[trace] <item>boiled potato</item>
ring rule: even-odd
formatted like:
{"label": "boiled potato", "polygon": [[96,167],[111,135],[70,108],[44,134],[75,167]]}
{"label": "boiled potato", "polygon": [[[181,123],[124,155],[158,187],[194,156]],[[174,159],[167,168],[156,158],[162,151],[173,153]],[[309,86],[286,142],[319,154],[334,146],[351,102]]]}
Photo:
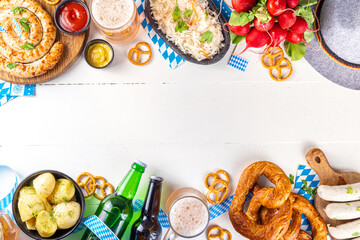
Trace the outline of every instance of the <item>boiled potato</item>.
{"label": "boiled potato", "polygon": [[80,209],[80,204],[76,202],[70,202],[66,203],[61,203],[55,206],[54,209],[54,216],[56,220],[57,225],[59,229],[67,229],[73,227],[76,223],[80,217],[81,207]]}
{"label": "boiled potato", "polygon": [[69,201],[74,197],[75,193],[75,188],[71,181],[67,179],[61,178],[63,179],[59,179],[56,181],[56,185],[54,190],[48,198],[47,198],[50,203],[54,205],[64,202],[68,202]]}
{"label": "boiled potato", "polygon": [[42,198],[46,198],[52,193],[55,188],[56,181],[54,177],[51,173],[44,173],[40,175],[33,180],[33,186],[38,196],[39,196]]}
{"label": "boiled potato", "polygon": [[44,203],[40,197],[35,194],[27,194],[20,197],[18,203],[18,207],[21,219],[24,222],[34,217],[41,211],[45,209]]}
{"label": "boiled potato", "polygon": [[48,199],[43,199],[42,197],[43,204],[44,202],[45,209],[46,211],[51,212],[53,209],[52,205],[46,200]]}
{"label": "boiled potato", "polygon": [[34,188],[29,186],[26,186],[22,188],[19,193],[19,197],[24,196],[22,195],[32,194],[36,194],[36,192]]}
{"label": "boiled potato", "polygon": [[39,213],[36,218],[36,229],[40,235],[40,236],[45,237],[51,237],[57,230],[57,226],[56,221],[53,216],[52,218],[50,214],[50,213],[44,210]]}
{"label": "boiled potato", "polygon": [[27,229],[30,230],[36,230],[35,223],[36,225],[36,218],[34,217],[30,219],[25,222],[26,224]]}

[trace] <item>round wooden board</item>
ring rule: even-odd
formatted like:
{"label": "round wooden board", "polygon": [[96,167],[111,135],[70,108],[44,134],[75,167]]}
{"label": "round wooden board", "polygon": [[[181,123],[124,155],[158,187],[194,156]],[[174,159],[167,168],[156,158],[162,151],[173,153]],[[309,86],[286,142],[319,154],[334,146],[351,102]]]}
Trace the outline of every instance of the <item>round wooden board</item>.
{"label": "round wooden board", "polygon": [[[10,75],[3,71],[0,71],[0,79],[6,81],[13,83],[20,84],[35,84],[47,82],[56,78],[68,70],[78,59],[82,53],[88,38],[89,30],[79,35],[68,35],[63,33],[57,29],[57,34],[56,41],[60,41],[65,45],[64,50],[60,60],[55,66],[55,67],[44,74],[36,77],[28,78],[21,78]],[[47,4],[44,0],[38,0],[46,11],[50,13],[51,16],[53,16],[57,5],[51,5]]]}

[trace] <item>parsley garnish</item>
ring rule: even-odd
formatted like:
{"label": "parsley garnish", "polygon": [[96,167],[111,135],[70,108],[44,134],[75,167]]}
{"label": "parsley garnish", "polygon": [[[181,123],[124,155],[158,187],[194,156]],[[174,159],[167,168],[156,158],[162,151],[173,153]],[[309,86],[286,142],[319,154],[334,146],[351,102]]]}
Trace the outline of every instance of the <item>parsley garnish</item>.
{"label": "parsley garnish", "polygon": [[360,235],[360,233],[359,232],[355,232],[351,235],[355,237]]}
{"label": "parsley garnish", "polygon": [[25,12],[25,9],[17,7],[13,7],[12,9],[11,7],[11,11],[14,15],[18,15],[22,12]]}
{"label": "parsley garnish", "polygon": [[353,194],[353,189],[352,188],[348,186],[349,187],[346,187],[347,192],[345,193],[349,194]]}
{"label": "parsley garnish", "polygon": [[16,67],[17,65],[17,63],[10,63],[6,65],[7,68],[12,69]]}
{"label": "parsley garnish", "polygon": [[20,24],[23,28],[25,32],[30,32],[30,26],[31,26],[28,21],[24,16],[23,18],[19,19],[19,22]]}
{"label": "parsley garnish", "polygon": [[349,202],[348,204],[347,202],[346,205],[350,206]]}
{"label": "parsley garnish", "polygon": [[291,174],[289,174],[289,179],[292,185],[293,183],[294,185],[294,176]]}
{"label": "parsley garnish", "polygon": [[205,11],[205,18],[207,18],[209,14],[207,13],[209,12]]}
{"label": "parsley garnish", "polygon": [[181,15],[181,11],[178,6],[177,4],[176,7],[173,12],[172,15],[174,21],[176,21],[180,19]]}
{"label": "parsley garnish", "polygon": [[213,38],[213,34],[212,32],[208,30],[209,31],[204,32],[204,34],[202,36],[200,41],[204,42],[211,43]]}
{"label": "parsley garnish", "polygon": [[337,220],[339,219],[334,217],[333,220]]}
{"label": "parsley garnish", "polygon": [[358,206],[357,211],[360,211],[360,207],[359,208]]}
{"label": "parsley garnish", "polygon": [[312,188],[309,186],[308,185],[307,181],[303,180],[302,179],[303,186],[300,188],[305,191],[310,195],[313,196],[317,193],[317,187]]}
{"label": "parsley garnish", "polygon": [[186,30],[190,29],[188,28],[186,22],[182,20],[181,20],[179,21],[178,21],[176,26],[175,27],[175,32],[179,32],[181,33],[185,30]]}
{"label": "parsley garnish", "polygon": [[188,10],[184,12],[184,16],[186,17],[189,17],[193,14],[193,10]]}
{"label": "parsley garnish", "polygon": [[32,43],[26,43],[22,45],[19,47],[25,50],[28,50],[35,49],[35,48]]}

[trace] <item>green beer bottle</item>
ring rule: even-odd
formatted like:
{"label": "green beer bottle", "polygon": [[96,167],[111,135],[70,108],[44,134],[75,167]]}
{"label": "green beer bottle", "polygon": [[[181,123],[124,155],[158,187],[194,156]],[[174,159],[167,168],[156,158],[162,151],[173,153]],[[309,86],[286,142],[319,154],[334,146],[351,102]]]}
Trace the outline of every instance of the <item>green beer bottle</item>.
{"label": "green beer bottle", "polygon": [[[132,165],[130,170],[118,186],[115,193],[108,196],[103,199],[96,210],[95,215],[99,217],[114,233],[120,240],[124,234],[126,229],[130,222],[133,216],[133,208],[132,201],[137,191],[142,175],[145,171],[146,165],[140,161],[135,161]],[[82,240],[100,240],[97,236],[88,229],[87,229],[83,235]]]}

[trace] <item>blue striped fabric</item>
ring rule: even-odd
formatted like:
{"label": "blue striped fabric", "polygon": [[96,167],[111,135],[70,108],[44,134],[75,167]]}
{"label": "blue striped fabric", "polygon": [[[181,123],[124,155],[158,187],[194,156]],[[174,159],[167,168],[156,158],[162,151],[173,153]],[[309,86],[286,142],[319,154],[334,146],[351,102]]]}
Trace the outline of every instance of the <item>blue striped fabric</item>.
{"label": "blue striped fabric", "polygon": [[6,207],[9,206],[12,201],[15,191],[18,185],[18,179],[16,178],[14,187],[12,189],[9,194],[4,197],[4,198],[0,200],[0,210],[5,210]]}
{"label": "blue striped fabric", "polygon": [[228,66],[232,67],[243,72],[245,71],[248,64],[249,63],[248,60],[245,59],[239,56],[235,55],[231,55],[231,57],[228,63]]}
{"label": "blue striped fabric", "polygon": [[19,24],[15,18],[13,18],[13,23],[18,34],[18,37],[21,38],[22,36],[22,31]]}
{"label": "blue striped fabric", "polygon": [[96,236],[102,240],[118,240],[117,236],[109,229],[107,225],[100,220],[97,216],[93,215],[84,219],[83,222]]}

